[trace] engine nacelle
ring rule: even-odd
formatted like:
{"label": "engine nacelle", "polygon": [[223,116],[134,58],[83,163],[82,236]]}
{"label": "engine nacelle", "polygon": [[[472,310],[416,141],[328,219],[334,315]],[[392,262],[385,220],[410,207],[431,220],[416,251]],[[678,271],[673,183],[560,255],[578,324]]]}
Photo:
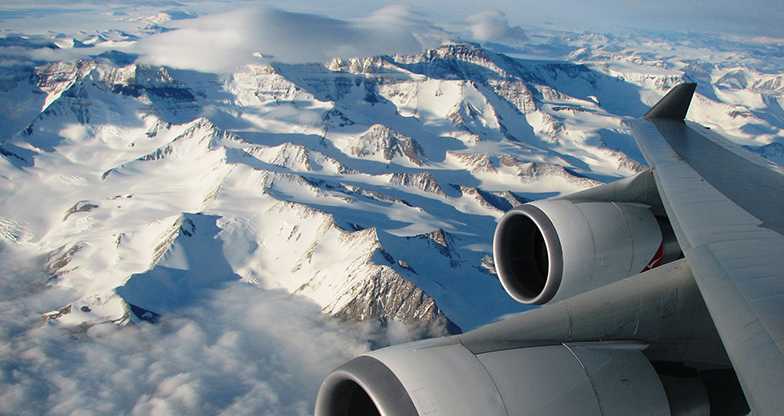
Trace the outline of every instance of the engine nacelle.
{"label": "engine nacelle", "polygon": [[514,299],[527,304],[542,304],[567,298],[620,280],[677,258],[681,253],[669,224],[661,224],[645,205],[630,203],[598,202],[574,202],[562,199],[538,201],[522,205],[508,212],[498,224],[494,238],[494,254],[496,269],[504,288]]}
{"label": "engine nacelle", "polygon": [[638,415],[670,415],[668,399],[657,373],[641,352],[639,344],[615,343],[567,344],[521,348],[475,354],[457,342],[445,346],[443,341],[433,340],[377,351],[350,361],[337,369],[326,378],[317,396],[315,416],[398,415],[402,416],[425,415],[485,415],[489,416],[524,415],[597,415],[628,415],[630,411]]}

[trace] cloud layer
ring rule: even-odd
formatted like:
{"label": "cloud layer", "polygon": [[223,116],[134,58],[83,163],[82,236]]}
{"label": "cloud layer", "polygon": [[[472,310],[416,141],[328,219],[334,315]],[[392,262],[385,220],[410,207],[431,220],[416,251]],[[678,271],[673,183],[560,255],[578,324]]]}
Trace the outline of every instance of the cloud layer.
{"label": "cloud layer", "polygon": [[20,415],[116,415],[304,415],[311,414],[319,385],[330,370],[356,355],[368,350],[370,345],[381,346],[408,340],[412,336],[406,325],[398,324],[383,329],[376,323],[346,323],[324,316],[314,303],[281,291],[269,291],[246,283],[230,282],[178,316],[163,316],[157,324],[143,323],[119,327],[113,324],[70,327],[51,321],[41,327],[41,312],[67,303],[71,295],[67,290],[54,287],[45,290],[46,275],[40,270],[40,262],[0,251],[0,264],[7,266],[0,284],[0,413]]}
{"label": "cloud layer", "polygon": [[405,8],[392,6],[382,9],[367,17],[351,20],[339,20],[312,14],[294,13],[272,8],[262,7],[238,10],[181,22],[179,29],[148,37],[139,42],[138,49],[146,63],[211,72],[229,72],[246,63],[271,60],[289,63],[326,62],[337,57],[343,58],[362,57],[396,53],[419,53],[427,48],[436,46],[447,34]]}
{"label": "cloud layer", "polygon": [[333,367],[366,348],[336,325],[319,316],[319,311],[303,307],[303,302],[281,294],[236,285],[218,293],[209,305],[189,311],[189,317],[168,318],[155,325],[145,323],[119,328],[109,325],[99,325],[83,332],[59,330],[52,325],[15,336],[4,351],[0,376],[0,409],[11,414],[69,414],[73,413],[161,415],[178,414],[219,414],[298,415],[310,413],[320,380]]}
{"label": "cloud layer", "polygon": [[518,26],[511,27],[506,17],[502,12],[494,10],[489,10],[474,14],[466,18],[473,39],[480,42],[507,42],[513,44],[521,43],[527,40],[527,36],[522,28]]}

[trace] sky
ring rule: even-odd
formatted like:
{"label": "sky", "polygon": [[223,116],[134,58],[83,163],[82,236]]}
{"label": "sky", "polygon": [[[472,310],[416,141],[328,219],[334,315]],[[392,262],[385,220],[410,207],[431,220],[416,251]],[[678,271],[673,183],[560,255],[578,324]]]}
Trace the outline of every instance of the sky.
{"label": "sky", "polygon": [[[550,1],[528,0],[515,1],[503,0],[489,0],[485,2],[433,0],[425,2],[410,0],[385,1],[371,0],[361,2],[345,0],[322,1],[306,0],[289,0],[282,6],[280,2],[264,1],[243,1],[221,2],[202,0],[134,0],[141,7],[150,7],[199,10],[212,13],[254,6],[283,7],[288,11],[315,14],[338,19],[352,19],[364,17],[389,6],[402,5],[422,14],[426,20],[442,27],[457,28],[464,25],[469,16],[492,10],[502,13],[512,26],[547,26],[565,30],[625,31],[635,29],[670,30],[784,38],[784,3],[776,0],[751,0],[742,2],[726,0],[674,0],[650,1],[632,0],[621,2],[610,0],[562,0]],[[27,20],[38,19],[54,10],[95,10],[105,9],[128,10],[128,2],[101,2],[73,0],[16,1],[2,0],[0,4],[0,16]],[[78,13],[77,19],[59,19],[57,25],[77,24],[83,19],[88,19],[87,13]],[[18,26],[6,19],[3,26],[10,27]]]}
{"label": "sky", "polygon": [[[373,0],[362,2],[337,1],[289,0],[283,8],[264,1],[242,1],[224,2],[211,0],[179,1],[157,0],[136,0],[136,7],[111,2],[98,4],[88,1],[72,1],[14,2],[3,0],[0,4],[0,33],[62,33],[71,35],[81,32],[82,38],[94,30],[118,29],[138,33],[159,11],[166,10],[177,19],[158,23],[169,31],[148,36],[131,45],[112,45],[117,49],[142,56],[139,62],[210,72],[230,72],[247,63],[276,61],[289,63],[326,62],[335,57],[345,58],[400,53],[417,53],[440,44],[443,40],[462,40],[482,43],[491,42],[514,46],[530,41],[525,30],[546,29],[630,33],[641,30],[690,31],[736,36],[784,39],[784,4],[778,0],[754,0],[746,2],[695,0],[650,2],[597,0],[521,1],[492,0],[488,2],[450,1],[435,0],[424,3],[406,0],[391,2]],[[57,53],[47,59],[64,59],[71,51]],[[51,51],[41,50],[38,57]]]}

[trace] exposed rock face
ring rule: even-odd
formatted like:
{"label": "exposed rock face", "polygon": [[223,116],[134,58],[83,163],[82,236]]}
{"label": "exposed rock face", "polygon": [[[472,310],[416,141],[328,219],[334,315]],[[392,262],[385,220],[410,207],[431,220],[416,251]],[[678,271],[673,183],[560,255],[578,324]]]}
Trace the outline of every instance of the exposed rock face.
{"label": "exposed rock face", "polygon": [[640,172],[648,168],[646,166],[630,158],[622,152],[615,150],[608,149],[609,158],[617,161],[617,167],[619,170],[624,169],[633,172]]}
{"label": "exposed rock face", "polygon": [[532,182],[543,177],[551,177],[564,178],[569,182],[579,184],[587,188],[601,184],[597,181],[589,178],[577,176],[570,173],[561,166],[548,163],[528,162],[521,162],[511,155],[503,155],[499,157],[502,164],[508,167],[512,167],[516,169],[518,173],[518,177],[524,182]]}
{"label": "exposed rock face", "polygon": [[419,172],[421,173],[409,174],[400,173],[391,175],[389,182],[391,184],[415,188],[425,192],[432,193],[441,196],[446,197],[446,194],[437,182],[429,172]]}
{"label": "exposed rock face", "polygon": [[418,323],[423,336],[429,337],[460,333],[460,329],[444,315],[437,307],[434,300],[412,283],[402,278],[389,267],[382,266],[374,277],[357,286],[350,302],[334,313],[336,316],[354,320],[377,319],[396,319],[405,322]]}
{"label": "exposed rock face", "polygon": [[71,89],[84,79],[91,77],[93,81],[100,82],[115,93],[142,99],[149,102],[153,99],[160,99],[172,101],[194,101],[195,99],[190,89],[181,82],[174,79],[165,68],[133,64],[120,68],[107,64],[80,60],[71,62],[67,61],[51,63],[38,68],[36,72],[38,88],[49,94],[48,103],[53,102],[65,92]]}
{"label": "exposed rock face", "polygon": [[50,252],[47,257],[46,266],[46,270],[53,280],[54,279],[58,278],[64,274],[74,270],[72,269],[66,269],[73,257],[83,249],[83,243],[79,242],[69,247],[64,246]]}
{"label": "exposed rock face", "polygon": [[458,160],[467,167],[469,168],[472,173],[486,172],[489,173],[496,173],[497,171],[488,154],[478,153],[467,153],[447,152],[448,156],[452,157]]}
{"label": "exposed rock face", "polygon": [[302,98],[313,99],[305,90],[283,76],[271,65],[251,65],[241,72],[235,73],[226,88],[235,95],[238,104],[250,106],[267,103],[276,103],[290,101]]}
{"label": "exposed rock face", "polygon": [[326,112],[322,118],[325,129],[328,129],[334,127],[339,128],[356,124],[343,113],[337,109],[333,109]]}
{"label": "exposed rock face", "polygon": [[466,79],[477,78],[482,79],[486,76],[507,75],[506,71],[500,67],[496,61],[497,56],[493,56],[477,46],[469,44],[447,44],[441,47],[429,50],[420,55],[396,55],[393,59],[394,63],[402,66],[411,71],[425,75],[431,78],[444,79]]}
{"label": "exposed rock face", "polygon": [[[355,231],[344,230],[336,225],[332,216],[300,204],[289,203],[275,207],[272,212],[288,213],[295,212],[303,219],[316,221],[317,228],[303,229],[298,226],[282,228],[290,252],[299,258],[291,267],[292,279],[302,283],[292,292],[319,299],[325,313],[352,320],[396,320],[417,325],[423,336],[437,336],[461,331],[458,327],[447,318],[437,306],[435,300],[392,268],[398,261],[382,247],[374,228]],[[326,259],[322,253],[327,251],[338,254]]]}
{"label": "exposed rock face", "polygon": [[377,155],[381,155],[384,160],[391,161],[396,157],[403,157],[418,166],[425,166],[427,158],[420,144],[411,138],[393,131],[388,127],[381,125],[374,125],[370,130],[359,138],[356,145],[351,148],[351,153],[357,157],[364,157]]}
{"label": "exposed rock face", "polygon": [[182,83],[174,79],[165,68],[134,64],[124,68],[100,67],[102,73],[102,80],[112,87],[112,91],[127,96],[138,98],[143,97],[147,100],[161,99],[179,102],[187,102],[194,101],[195,97],[189,88]]}
{"label": "exposed rock face", "polygon": [[460,189],[462,194],[472,197],[485,209],[503,213],[515,207],[529,201],[522,199],[522,200],[510,192],[495,192],[493,193],[481,190],[475,187],[461,187]]}
{"label": "exposed rock face", "polygon": [[339,174],[349,174],[354,172],[337,160],[305,146],[291,143],[285,143],[281,145],[271,148],[255,147],[247,151],[247,153],[267,163],[297,171],[311,172],[315,170]]}
{"label": "exposed rock face", "polygon": [[67,220],[72,214],[82,212],[90,212],[94,208],[98,208],[98,205],[92,204],[87,201],[80,201],[70,208],[66,212],[64,216],[63,221]]}
{"label": "exposed rock face", "polygon": [[531,92],[523,81],[519,80],[511,81],[498,81],[494,80],[489,82],[494,92],[507,101],[511,105],[521,114],[529,114],[533,112],[537,109]]}
{"label": "exposed rock face", "polygon": [[62,61],[60,62],[54,62],[37,68],[35,73],[37,78],[36,82],[36,86],[49,94],[49,102],[53,101],[72,86],[79,80],[83,78],[99,65],[92,61]]}

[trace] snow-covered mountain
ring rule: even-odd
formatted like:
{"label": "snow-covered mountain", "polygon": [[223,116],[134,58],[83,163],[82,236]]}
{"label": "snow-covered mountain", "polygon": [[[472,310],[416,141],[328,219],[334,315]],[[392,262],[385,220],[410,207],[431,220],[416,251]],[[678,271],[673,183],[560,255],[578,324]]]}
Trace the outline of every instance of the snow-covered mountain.
{"label": "snow-covered mountain", "polygon": [[[519,308],[506,299],[494,275],[489,249],[495,221],[509,208],[524,201],[579,190],[644,169],[622,118],[639,115],[671,86],[685,79],[703,82],[690,116],[750,145],[762,145],[760,154],[775,156],[784,121],[780,114],[781,78],[748,68],[660,58],[605,46],[601,38],[600,45],[579,47],[566,56],[575,62],[513,58],[472,44],[449,43],[419,55],[384,56],[307,65],[256,65],[225,77],[105,59],[54,62],[32,67],[17,67],[13,82],[6,82],[0,98],[5,105],[1,168],[5,195],[0,207],[3,240],[35,248],[48,257],[49,284],[75,288],[74,298],[55,319],[72,324],[126,320],[172,312],[228,279],[311,297],[327,313],[349,319],[390,319],[427,323],[431,335],[473,328]],[[747,108],[720,100],[749,94],[767,107]]]}
{"label": "snow-covered mountain", "polygon": [[[689,117],[781,164],[784,122],[781,46],[691,37],[632,37],[554,32],[529,32],[530,43],[522,48],[449,42],[420,54],[367,57],[318,63],[248,65],[228,76],[140,64],[136,55],[106,50],[107,45],[124,45],[158,29],[154,20],[138,33],[110,32],[87,35],[2,38],[0,50],[7,55],[0,83],[0,257],[8,271],[24,266],[42,271],[33,279],[1,282],[11,300],[51,287],[57,290],[44,311],[35,309],[36,325],[60,329],[77,338],[92,330],[126,327],[129,322],[193,315],[214,298],[240,300],[244,287],[284,294],[345,322],[381,323],[391,334],[398,323],[406,323],[407,337],[437,336],[475,328],[523,309],[504,294],[494,270],[491,246],[496,221],[513,205],[575,191],[640,172],[646,166],[623,119],[641,115],[672,86],[685,80],[700,83]],[[29,58],[18,50],[100,47],[103,52],[82,59],[47,62]],[[209,307],[220,322],[245,322],[237,309]],[[13,318],[2,318],[4,334],[24,331]]]}

